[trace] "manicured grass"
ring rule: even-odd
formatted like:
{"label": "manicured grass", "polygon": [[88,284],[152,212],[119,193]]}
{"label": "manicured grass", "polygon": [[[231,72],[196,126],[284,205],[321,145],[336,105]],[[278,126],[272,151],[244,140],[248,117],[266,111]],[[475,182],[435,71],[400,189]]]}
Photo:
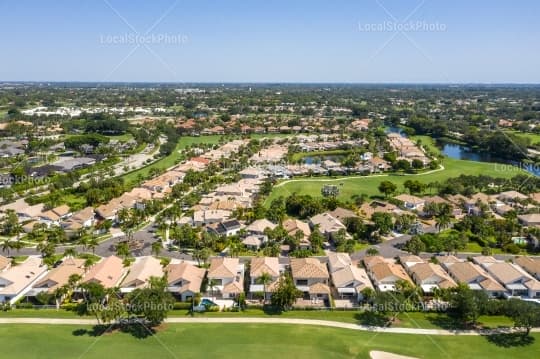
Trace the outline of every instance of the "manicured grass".
{"label": "manicured grass", "polygon": [[540,134],[524,132],[522,132],[514,130],[508,130],[504,132],[506,132],[510,133],[522,138],[526,138],[530,139],[530,144],[533,145],[540,143]]}
{"label": "manicured grass", "polygon": [[[227,318],[231,317],[236,318],[242,317],[277,318],[294,318],[305,319],[324,320],[358,324],[374,324],[366,321],[366,317],[362,311],[340,310],[299,310],[289,311],[278,314],[265,312],[261,309],[252,308],[241,312],[218,312],[196,313],[195,317]],[[425,312],[413,312],[409,313],[401,313],[398,317],[399,321],[392,325],[395,327],[437,329],[448,328],[449,324],[448,317],[444,314]],[[14,310],[0,312],[0,318],[81,318],[74,312],[64,310],[46,309],[12,309]],[[479,319],[479,324],[487,328],[493,328],[501,326],[511,327],[512,323],[507,317],[501,316],[481,316]],[[186,317],[190,316],[187,310],[175,310],[168,313],[169,317]],[[93,317],[89,316],[85,319],[93,319]]]}
{"label": "manicured grass", "polygon": [[528,345],[506,347],[495,344],[482,336],[435,336],[374,333],[312,326],[253,324],[173,324],[164,326],[153,336],[145,336],[148,332],[143,328],[133,333],[114,332],[98,336],[93,335],[91,327],[66,325],[1,325],[0,330],[0,343],[3,353],[7,356],[20,359],[47,358],[131,358],[315,358],[369,358],[369,351],[379,350],[422,358],[453,358],[457,356],[465,358],[531,358],[538,352],[540,335],[536,334],[532,336]]}
{"label": "manicured grass", "polygon": [[422,173],[415,175],[400,175],[394,174],[359,177],[317,177],[301,179],[294,179],[279,187],[275,187],[271,194],[266,201],[267,205],[272,199],[282,196],[287,197],[293,193],[304,194],[308,194],[317,197],[321,197],[321,189],[324,184],[338,184],[340,192],[338,198],[342,200],[350,200],[353,195],[358,195],[363,193],[370,196],[382,194],[378,191],[378,185],[383,181],[390,181],[396,184],[399,192],[406,192],[402,184],[407,180],[417,180],[426,184],[437,181],[442,182],[449,178],[457,177],[463,174],[472,175],[486,175],[494,177],[506,178],[510,178],[518,174],[527,174],[527,172],[514,167],[512,168],[508,165],[501,166],[500,164],[461,160],[449,158],[444,158],[442,162],[445,169],[433,172]]}

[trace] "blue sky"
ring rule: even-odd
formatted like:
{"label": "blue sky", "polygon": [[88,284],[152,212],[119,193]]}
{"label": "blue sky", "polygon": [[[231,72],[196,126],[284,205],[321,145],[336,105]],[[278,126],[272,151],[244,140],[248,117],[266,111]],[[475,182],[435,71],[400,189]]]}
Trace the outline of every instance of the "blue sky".
{"label": "blue sky", "polygon": [[[532,0],[515,1],[371,0],[292,0],[198,1],[180,0],[127,1],[123,0],[0,0],[0,32],[2,49],[0,59],[0,80],[47,81],[133,81],[208,82],[425,82],[540,83],[540,2]],[[134,40],[135,31],[155,37]],[[129,35],[134,42],[128,43]]]}

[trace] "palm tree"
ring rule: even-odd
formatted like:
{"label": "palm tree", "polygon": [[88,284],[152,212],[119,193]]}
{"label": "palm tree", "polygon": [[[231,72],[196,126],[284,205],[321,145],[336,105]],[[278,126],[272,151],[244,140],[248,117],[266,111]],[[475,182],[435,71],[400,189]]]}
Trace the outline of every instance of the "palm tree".
{"label": "palm tree", "polygon": [[65,250],[63,256],[66,257],[75,257],[77,254],[77,252],[74,247],[70,247]]}
{"label": "palm tree", "polygon": [[14,248],[13,244],[9,239],[5,239],[2,244],[2,248],[3,252],[7,252],[8,257],[10,253],[10,250]]}
{"label": "palm tree", "polygon": [[272,278],[270,274],[266,272],[263,272],[258,279],[258,282],[263,285],[263,299],[264,297],[263,303],[265,303],[267,298],[266,297],[267,290],[267,286],[272,280]]}
{"label": "palm tree", "polygon": [[91,248],[92,254],[95,254],[95,250],[99,243],[97,239],[98,238],[93,237],[88,241],[87,246],[90,250]]}
{"label": "palm tree", "polygon": [[129,255],[129,246],[127,242],[121,242],[117,244],[116,249],[116,254],[119,256],[124,258],[125,260]]}
{"label": "palm tree", "polygon": [[156,257],[158,257],[161,252],[162,248],[162,246],[161,242],[157,241],[155,242],[153,242],[151,246],[151,250],[152,254]]}
{"label": "palm tree", "polygon": [[450,225],[451,221],[449,216],[445,214],[442,214],[436,218],[436,225],[438,229],[439,232],[443,229],[448,227]]}
{"label": "palm tree", "polygon": [[214,296],[214,291],[216,284],[217,286],[217,281],[215,279],[211,278],[208,281],[208,286],[209,286],[211,290],[211,294],[213,298]]}

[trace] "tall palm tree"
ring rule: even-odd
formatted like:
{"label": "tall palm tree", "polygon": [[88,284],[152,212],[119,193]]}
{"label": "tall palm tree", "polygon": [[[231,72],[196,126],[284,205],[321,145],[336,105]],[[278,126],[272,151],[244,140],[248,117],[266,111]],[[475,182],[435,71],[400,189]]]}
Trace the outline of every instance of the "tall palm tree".
{"label": "tall palm tree", "polygon": [[215,279],[211,278],[208,281],[208,286],[210,287],[211,291],[211,296],[214,297],[214,291],[216,284],[217,286],[217,281]]}
{"label": "tall palm tree", "polygon": [[9,239],[5,239],[2,244],[2,248],[3,252],[7,252],[8,257],[10,254],[11,249],[13,248],[13,244]]}
{"label": "tall palm tree", "polygon": [[157,241],[155,242],[153,242],[151,246],[151,250],[152,254],[156,257],[158,257],[161,252],[162,248],[162,246],[161,242]]}
{"label": "tall palm tree", "polygon": [[269,273],[265,272],[263,272],[258,279],[258,282],[263,285],[263,303],[267,303],[266,302],[267,285],[271,283],[272,279],[271,275]]}
{"label": "tall palm tree", "polygon": [[75,257],[77,254],[77,252],[75,248],[73,247],[69,247],[71,248],[66,248],[63,255],[65,257]]}
{"label": "tall palm tree", "polygon": [[436,218],[436,225],[438,229],[439,232],[443,229],[447,228],[450,225],[451,221],[449,216],[445,214],[442,214]]}

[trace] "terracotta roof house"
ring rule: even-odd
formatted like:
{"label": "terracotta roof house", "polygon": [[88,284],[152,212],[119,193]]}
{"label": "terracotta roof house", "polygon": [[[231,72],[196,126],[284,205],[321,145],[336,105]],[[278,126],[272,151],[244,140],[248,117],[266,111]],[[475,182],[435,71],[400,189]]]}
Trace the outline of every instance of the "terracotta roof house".
{"label": "terracotta roof house", "polygon": [[531,275],[535,277],[538,280],[540,280],[540,258],[537,257],[535,258],[524,256],[520,257],[517,257],[514,261],[515,263],[521,267]]}
{"label": "terracotta roof house", "polygon": [[329,274],[326,266],[316,258],[291,258],[290,263],[291,271],[293,280],[297,288],[304,293],[304,298],[307,299],[316,300],[315,301],[328,299],[330,294],[330,290],[328,286],[329,280]]}
{"label": "terracotta roof house", "polygon": [[[271,297],[271,294],[278,281],[280,276],[285,270],[284,265],[281,265],[277,257],[252,257],[250,265],[250,285],[249,290],[251,297],[255,293],[264,293],[264,298],[267,299]],[[265,273],[271,277],[270,283],[265,284],[260,282],[260,278]]]}
{"label": "terracotta roof house", "polygon": [[386,259],[380,256],[369,256],[364,258],[364,263],[366,267],[367,271],[375,286],[380,292],[389,291],[393,291],[397,288],[395,286],[398,281],[403,280],[413,284],[412,280],[401,265],[394,263],[393,259]]}
{"label": "terracotta roof house", "polygon": [[351,264],[346,266],[331,273],[332,281],[341,299],[352,299],[357,302],[363,299],[362,291],[367,288],[373,289],[373,286],[365,270]]}
{"label": "terracotta roof house", "polygon": [[70,258],[66,258],[61,264],[50,271],[40,280],[33,286],[33,291],[37,294],[38,292],[45,291],[51,293],[58,288],[67,284],[71,275],[83,275],[85,270],[84,267],[85,259]]}
{"label": "terracotta roof house", "polygon": [[196,293],[200,293],[201,285],[205,275],[206,271],[204,268],[200,268],[186,262],[170,264],[166,267],[166,271],[169,291],[174,294],[180,296],[181,301],[190,301]]}
{"label": "terracotta roof house", "polygon": [[125,274],[125,270],[123,265],[123,261],[119,257],[113,256],[108,257],[104,258],[96,264],[90,268],[83,278],[83,283],[93,282],[98,283],[102,285],[106,288],[112,288],[117,286],[121,281]]}
{"label": "terracotta roof house", "polygon": [[31,286],[45,275],[47,271],[47,267],[43,265],[41,259],[37,257],[30,257],[22,263],[12,267],[0,273],[0,302],[6,302],[12,305],[25,295],[27,292],[31,290]]}
{"label": "terracotta roof house", "polygon": [[121,292],[126,293],[133,291],[134,289],[146,287],[151,277],[162,278],[164,273],[160,260],[150,256],[138,257],[134,263],[131,266],[120,287]]}
{"label": "terracotta roof house", "polygon": [[393,204],[389,203],[380,201],[373,201],[370,203],[365,202],[360,206],[359,212],[363,217],[367,219],[371,219],[372,215],[377,212],[387,213],[391,214],[398,210],[398,207]]}
{"label": "terracotta roof house", "polygon": [[464,283],[474,290],[484,290],[489,296],[494,297],[503,296],[506,292],[505,288],[483,269],[479,265],[469,262],[457,262],[455,263],[445,263],[443,266],[457,283]]}
{"label": "terracotta roof house", "polygon": [[212,288],[209,284],[208,288],[215,294],[217,289],[217,294],[222,296],[224,298],[233,298],[244,291],[243,285],[244,275],[244,265],[240,263],[238,258],[218,257],[220,258],[212,258],[210,264],[207,276],[208,280],[213,282],[216,284]]}
{"label": "terracotta roof house", "polygon": [[268,239],[268,237],[264,235],[248,235],[248,236],[242,239],[242,244],[243,244],[249,249],[254,250],[258,250]]}
{"label": "terracotta roof house", "polygon": [[454,287],[458,284],[448,275],[440,265],[432,263],[419,263],[411,266],[409,270],[411,277],[417,285],[421,287],[424,293],[432,293],[435,288],[444,289]]}
{"label": "terracotta roof house", "polygon": [[259,235],[263,235],[266,228],[272,229],[273,230],[277,225],[273,223],[265,218],[263,219],[255,220],[255,221],[246,227],[246,232],[252,234]]}

